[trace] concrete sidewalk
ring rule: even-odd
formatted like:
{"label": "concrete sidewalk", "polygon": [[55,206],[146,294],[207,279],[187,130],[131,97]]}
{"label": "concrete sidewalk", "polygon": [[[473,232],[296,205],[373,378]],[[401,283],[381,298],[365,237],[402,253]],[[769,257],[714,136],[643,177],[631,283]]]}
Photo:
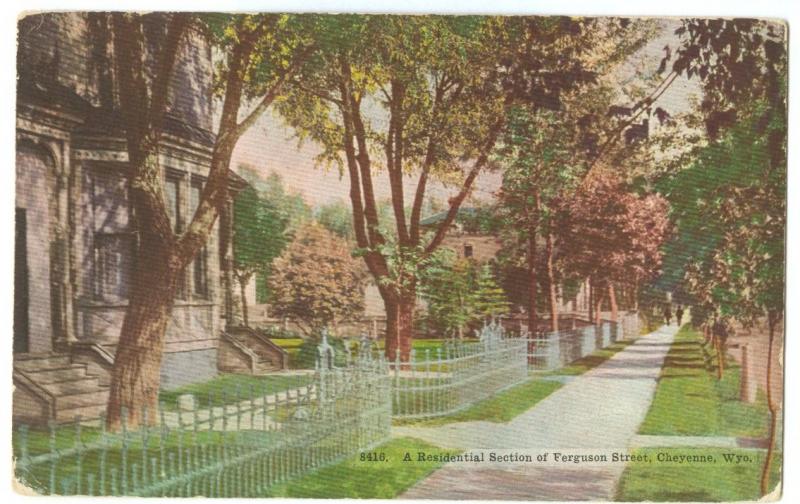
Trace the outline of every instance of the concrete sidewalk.
{"label": "concrete sidewalk", "polygon": [[[418,438],[444,448],[507,450],[536,450],[551,451],[577,449],[585,451],[626,450],[634,438],[650,406],[662,365],[678,328],[670,325],[641,338],[599,366],[578,377],[540,402],[535,407],[506,424],[486,422],[468,422],[428,428],[398,427],[393,429],[393,435]],[[408,498],[451,499],[562,500],[598,500],[612,499],[616,484],[624,468],[624,464],[593,466],[571,464],[555,467],[520,464],[499,466],[479,464],[469,465],[452,463],[445,466],[399,497]]]}

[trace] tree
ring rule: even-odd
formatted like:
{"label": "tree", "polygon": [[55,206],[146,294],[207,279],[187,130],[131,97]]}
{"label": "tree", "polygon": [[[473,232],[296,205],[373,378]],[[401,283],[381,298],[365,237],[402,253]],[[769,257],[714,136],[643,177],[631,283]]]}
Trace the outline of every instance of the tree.
{"label": "tree", "polygon": [[485,264],[479,268],[474,299],[475,308],[475,312],[478,317],[484,319],[497,317],[509,313],[510,304],[503,289],[499,287],[489,264]]}
{"label": "tree", "polygon": [[[156,411],[165,333],[181,273],[205,244],[218,215],[227,203],[228,173],[232,152],[239,138],[271,104],[308,50],[308,43],[298,36],[285,15],[223,15],[207,17],[203,30],[226,54],[220,62],[217,89],[222,97],[222,111],[212,155],[208,177],[197,208],[188,225],[180,234],[171,225],[166,208],[158,152],[171,90],[170,85],[180,47],[196,17],[186,13],[161,15],[166,26],[166,36],[156,44],[155,65],[149,63],[150,49],[143,30],[143,14],[114,12],[111,16],[114,42],[114,60],[130,170],[130,193],[138,239],[134,255],[128,304],[121,330],[111,381],[107,417],[108,428],[119,429],[123,411],[127,409],[129,426],[137,426],[144,410]],[[254,107],[240,120],[240,109],[248,97],[255,101]],[[148,420],[156,422],[156,415],[151,414]]]}
{"label": "tree", "polygon": [[[352,212],[350,207],[342,200],[337,200],[333,202],[321,205],[314,210],[314,218],[324,227],[338,236],[351,242],[355,242],[355,237],[352,222]],[[379,228],[385,232],[392,229],[392,224],[393,220],[392,213],[392,205],[390,200],[382,200],[377,203],[377,209]]]}
{"label": "tree", "polygon": [[[597,142],[604,130],[610,131],[616,127],[613,100],[618,99],[619,89],[624,89],[622,94],[633,93],[618,83],[618,66],[655,34],[652,21],[619,18],[586,22],[592,27],[571,40],[562,42],[564,48],[577,58],[591,62],[593,74],[583,85],[564,93],[556,110],[538,107],[529,100],[523,100],[506,110],[506,126],[495,157],[504,168],[499,207],[504,218],[504,247],[513,256],[525,259],[509,266],[525,270],[527,299],[528,325],[534,333],[538,329],[539,284],[546,286],[551,330],[558,331],[558,279],[555,240],[553,230],[557,199],[568,196],[587,175],[597,153]],[[637,146],[625,145],[628,158]],[[610,41],[608,45],[596,44],[597,37]],[[540,250],[539,237],[544,237],[544,255]],[[540,270],[545,270],[546,278],[541,278]]]}
{"label": "tree", "polygon": [[[319,53],[313,71],[296,79],[291,94],[282,104],[281,113],[302,139],[310,138],[324,149],[318,160],[335,164],[349,176],[354,236],[362,256],[381,293],[387,313],[386,355],[393,360],[398,350],[403,361],[409,358],[419,266],[440,246],[479,173],[486,168],[504,122],[504,106],[524,98],[539,107],[557,107],[560,93],[592,78],[575,53],[563,50],[567,41],[584,33],[589,21],[566,18],[537,18],[342,16],[330,20],[327,50]],[[444,219],[431,236],[424,236],[419,222],[430,179],[442,180],[457,188]],[[389,180],[394,221],[393,238],[380,228],[373,184],[375,167],[383,168]],[[408,213],[403,181],[412,174],[418,178]]]}
{"label": "tree", "polygon": [[[767,493],[770,465],[776,442],[775,435],[778,404],[772,390],[776,329],[784,310],[786,195],[786,164],[772,164],[770,160],[775,159],[768,139],[777,131],[785,135],[786,122],[774,119],[759,131],[762,114],[757,106],[747,119],[720,133],[720,137],[700,152],[692,166],[674,176],[666,185],[671,188],[682,234],[674,248],[688,251],[685,279],[686,290],[693,296],[693,321],[710,334],[717,354],[719,378],[723,371],[725,348],[718,326],[734,320],[751,327],[760,319],[766,319],[769,339],[767,369],[767,400],[770,413],[770,446],[762,473],[762,493]],[[712,170],[717,176],[706,182],[705,194],[693,199],[693,192],[683,193],[682,189],[700,174],[706,174]],[[692,246],[694,236],[702,236],[701,247]]]}
{"label": "tree", "polygon": [[269,280],[272,297],[272,307],[277,315],[291,318],[300,325],[306,336],[318,337],[323,329],[360,314],[363,310],[363,287],[364,273],[358,262],[351,256],[348,243],[315,223],[308,223],[298,230],[293,240],[273,264],[273,273]]}
{"label": "tree", "polygon": [[248,325],[248,317],[246,293],[246,286],[255,274],[260,274],[266,276],[270,274],[273,260],[280,255],[288,241],[287,233],[289,222],[288,216],[280,212],[276,206],[259,194],[255,188],[251,186],[242,191],[237,197],[234,203],[234,234],[233,238],[234,258],[234,271],[241,290],[242,316],[244,326]]}
{"label": "tree", "polygon": [[350,209],[341,199],[334,202],[318,207],[315,212],[315,218],[317,222],[331,232],[344,239],[350,241],[354,240],[351,213]]}
{"label": "tree", "polygon": [[[784,263],[787,116],[786,106],[787,58],[786,25],[754,19],[701,19],[689,18],[675,32],[681,37],[668,79],[680,74],[699,79],[703,83],[704,97],[700,108],[710,145],[700,151],[699,165],[725,173],[739,171],[743,176],[733,178],[712,191],[712,196],[683,204],[702,220],[709,219],[718,234],[690,255],[687,281],[697,300],[699,311],[709,316],[728,317],[749,325],[759,316],[767,319],[769,338],[766,390],[770,415],[769,447],[761,473],[761,493],[767,494],[772,457],[775,451],[778,404],[772,390],[772,368],[774,364],[775,326],[784,313]],[[758,156],[734,157],[730,166],[705,163],[708,154],[724,157],[720,150],[739,151],[743,148]],[[688,219],[683,225],[691,229],[703,226]],[[669,51],[661,65],[664,70],[671,57]]]}
{"label": "tree", "polygon": [[553,238],[550,200],[572,185],[582,167],[564,139],[567,134],[564,122],[558,122],[553,111],[532,112],[528,107],[516,107],[509,110],[506,130],[498,151],[498,157],[505,167],[500,195],[500,207],[505,218],[505,228],[511,230],[506,242],[512,244],[513,255],[524,257],[528,297],[528,326],[533,334],[538,329],[538,289],[540,281],[538,274],[541,256],[537,254],[537,241],[541,228],[545,228],[546,243],[547,273],[549,284],[549,304],[551,308],[551,330],[558,331],[558,318],[556,310],[556,285],[553,267]]}
{"label": "tree", "polygon": [[[284,245],[290,241],[294,232],[313,218],[313,212],[301,194],[289,191],[285,186],[282,177],[272,170],[265,179],[256,167],[243,163],[239,167],[239,174],[257,191],[259,199],[265,202],[274,209],[277,218],[285,223],[282,238]],[[269,302],[268,277],[271,272],[271,268],[264,268],[255,272],[256,298],[256,303],[265,303]],[[277,257],[283,249],[282,247],[272,257]]]}
{"label": "tree", "polygon": [[[615,284],[631,278],[642,280],[653,278],[658,272],[662,259],[661,247],[669,234],[668,204],[664,198],[655,194],[640,196],[628,190],[618,177],[607,171],[597,172],[585,181],[574,195],[563,203],[565,208],[560,237],[565,262],[573,273],[590,278],[593,287],[601,292],[606,291],[613,311],[617,308]],[[597,301],[595,313],[599,319],[600,305],[605,295],[599,295]]]}
{"label": "tree", "polygon": [[446,334],[451,334],[462,340],[464,336],[464,328],[476,319],[475,305],[476,287],[475,268],[472,261],[465,259],[459,259],[450,249],[443,249],[434,255],[432,262],[421,275],[420,282],[420,293],[427,303],[427,313],[429,322]]}
{"label": "tree", "polygon": [[444,249],[435,255],[424,271],[420,273],[420,293],[427,302],[428,320],[446,332],[463,339],[465,327],[481,320],[507,314],[510,306],[505,293],[498,285],[489,265],[478,265],[474,260],[459,258],[449,249]]}

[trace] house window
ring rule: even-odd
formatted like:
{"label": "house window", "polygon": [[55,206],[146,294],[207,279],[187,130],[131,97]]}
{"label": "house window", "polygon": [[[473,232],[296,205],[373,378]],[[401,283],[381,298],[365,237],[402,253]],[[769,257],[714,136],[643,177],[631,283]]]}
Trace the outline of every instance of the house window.
{"label": "house window", "polygon": [[119,171],[103,167],[90,170],[92,221],[91,251],[93,262],[91,283],[94,297],[105,302],[119,302],[128,298],[128,283],[133,263],[135,240],[135,236],[130,231],[130,216],[128,192],[128,179]]}
{"label": "house window", "polygon": [[[192,264],[193,282],[193,293],[195,297],[207,299],[209,294],[208,283],[208,255],[206,246],[204,246],[197,254]],[[193,215],[200,203],[204,180],[197,178],[193,178],[191,182],[190,193],[190,210]]]}
{"label": "house window", "polygon": [[[181,186],[183,182],[181,177],[172,175],[168,175],[165,179],[164,188],[165,201],[168,215],[172,229],[177,235],[182,231],[183,225],[181,206],[182,202],[182,195]],[[186,284],[187,284],[185,271],[181,271],[178,277],[176,295],[177,299],[185,300],[187,292]]]}
{"label": "house window", "polygon": [[96,233],[94,239],[94,262],[95,296],[99,299],[111,301],[117,301],[126,299],[128,294],[128,281],[131,265],[133,242],[131,233]]}
{"label": "house window", "polygon": [[181,180],[177,177],[167,177],[165,183],[165,189],[164,187],[167,211],[170,221],[173,230],[177,233],[181,232],[180,192]]}
{"label": "house window", "polygon": [[473,246],[469,244],[465,244],[464,247],[464,256],[465,258],[469,258],[473,257]]}
{"label": "house window", "polygon": [[206,253],[206,249],[204,246],[198,253],[193,263],[194,287],[194,292],[195,296],[203,298],[208,298],[207,260]]}

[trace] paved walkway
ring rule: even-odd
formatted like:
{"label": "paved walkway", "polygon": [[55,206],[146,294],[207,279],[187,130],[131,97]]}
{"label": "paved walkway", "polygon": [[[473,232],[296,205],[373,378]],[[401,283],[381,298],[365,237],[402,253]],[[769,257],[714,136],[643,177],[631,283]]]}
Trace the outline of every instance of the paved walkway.
{"label": "paved walkway", "polygon": [[[428,428],[400,427],[393,429],[393,435],[414,437],[444,448],[457,448],[465,450],[517,450],[531,453],[565,451],[592,453],[615,451],[626,452],[649,408],[663,362],[678,328],[671,326],[662,328],[639,339],[604,363],[573,380],[509,423],[469,422]],[[612,500],[616,484],[624,468],[624,463],[601,465],[567,463],[555,466],[518,463],[505,465],[449,463],[403,494],[404,498],[452,499],[557,500]]]}

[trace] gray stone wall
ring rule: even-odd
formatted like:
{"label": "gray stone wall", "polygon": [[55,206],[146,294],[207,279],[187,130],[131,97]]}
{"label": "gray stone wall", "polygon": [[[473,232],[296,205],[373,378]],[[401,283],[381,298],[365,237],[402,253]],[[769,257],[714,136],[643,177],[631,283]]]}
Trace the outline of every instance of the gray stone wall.
{"label": "gray stone wall", "polygon": [[46,352],[52,349],[51,282],[51,228],[53,224],[53,218],[50,206],[52,199],[45,196],[52,191],[52,161],[39,149],[35,149],[25,145],[19,145],[16,157],[16,199],[15,206],[26,214],[26,237],[28,296],[28,352]]}
{"label": "gray stone wall", "polygon": [[20,20],[18,26],[18,52],[17,59],[20,71],[32,71],[55,78],[61,84],[75,91],[94,105],[99,105],[99,96],[97,82],[91,72],[91,51],[86,13],[46,13],[29,15]]}
{"label": "gray stone wall", "polygon": [[201,350],[170,353],[164,354],[161,370],[161,389],[173,389],[187,384],[205,381],[210,379],[217,375],[217,348]]}
{"label": "gray stone wall", "polygon": [[[103,79],[113,79],[113,50],[106,20],[96,21],[105,13],[94,13],[95,19],[90,21],[89,13],[58,13],[30,14],[19,21],[18,44],[18,62],[21,71],[35,72],[55,78],[57,82],[71,89],[95,106],[100,106]],[[172,82],[169,111],[188,124],[208,130],[212,130],[212,100],[211,89],[213,74],[210,46],[199,33],[192,31],[182,45]],[[146,15],[145,30],[151,48],[157,48],[159,38],[163,37],[166,18],[162,12]],[[154,64],[155,58],[150,54],[150,64]],[[106,86],[114,87],[112,83],[106,82]]]}

